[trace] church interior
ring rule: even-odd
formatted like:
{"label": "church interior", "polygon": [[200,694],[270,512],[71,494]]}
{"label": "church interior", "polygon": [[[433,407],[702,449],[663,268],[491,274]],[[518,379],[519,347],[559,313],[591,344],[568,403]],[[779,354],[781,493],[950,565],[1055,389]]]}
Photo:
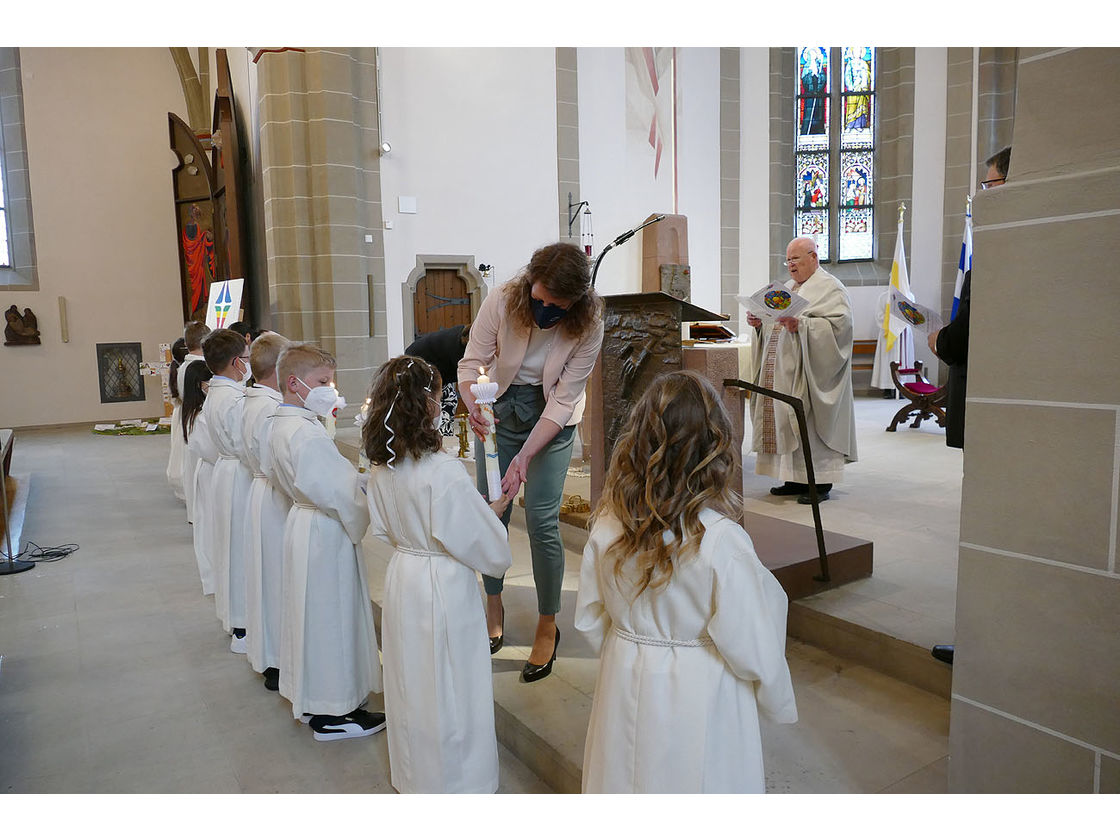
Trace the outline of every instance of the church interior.
{"label": "church interior", "polygon": [[[216,281],[243,278],[240,321],[318,345],[338,359],[338,451],[358,464],[356,415],[377,368],[425,332],[470,322],[486,295],[521,271],[536,248],[557,240],[581,245],[596,262],[596,290],[605,297],[676,291],[684,363],[717,383],[743,432],[744,392],[723,383],[743,379],[752,346],[743,298],[786,275],[786,243],[807,233],[852,300],[856,353],[852,372],[860,456],[818,508],[768,494],[745,434],[740,477],[747,532],[773,530],[773,568],[790,563],[787,653],[801,715],[796,725],[762,725],[767,792],[802,794],[1120,793],[1120,391],[1115,383],[1120,290],[1095,276],[1120,247],[1120,50],[1106,47],[870,47],[0,47],[4,246],[0,268],[0,308],[15,309],[0,355],[0,423],[5,497],[0,584],[0,792],[38,794],[392,793],[384,738],[314,743],[235,654],[200,590],[183,508],[166,483],[167,434],[92,434],[95,425],[168,416],[162,364]],[[566,483],[561,527],[566,558],[555,674],[531,686],[517,682],[536,610],[523,511],[513,505],[506,647],[492,658],[502,794],[577,793],[597,657],[571,625],[588,514],[602,484],[604,419],[581,428]],[[912,299],[951,321],[967,227],[975,275],[965,451],[948,446],[936,415],[886,428],[907,401],[893,386],[883,344],[884,305],[901,257]],[[375,617],[379,615],[390,548],[369,536],[362,542]],[[805,77],[809,50],[828,84],[821,118],[811,127]],[[9,555],[30,544],[78,548],[13,574]],[[908,352],[935,387],[948,372],[915,330]],[[1005,185],[981,190],[988,156],[1013,148]],[[814,516],[818,511],[833,575],[822,583]],[[952,665],[930,656],[937,644],[956,646]],[[1069,309],[1075,328],[1054,329],[1055,316]],[[613,387],[603,358],[599,395]]]}

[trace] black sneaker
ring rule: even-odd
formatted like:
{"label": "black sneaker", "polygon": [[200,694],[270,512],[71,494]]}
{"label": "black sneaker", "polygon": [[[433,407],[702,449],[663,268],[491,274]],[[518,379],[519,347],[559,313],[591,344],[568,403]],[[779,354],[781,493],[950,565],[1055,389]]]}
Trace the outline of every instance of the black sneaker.
{"label": "black sneaker", "polygon": [[372,713],[357,709],[343,716],[315,715],[308,721],[316,741],[326,741],[363,737],[371,735],[384,729],[386,725],[385,714],[380,712]]}
{"label": "black sneaker", "polygon": [[271,691],[278,691],[279,683],[279,668],[266,668],[263,673],[265,688]]}

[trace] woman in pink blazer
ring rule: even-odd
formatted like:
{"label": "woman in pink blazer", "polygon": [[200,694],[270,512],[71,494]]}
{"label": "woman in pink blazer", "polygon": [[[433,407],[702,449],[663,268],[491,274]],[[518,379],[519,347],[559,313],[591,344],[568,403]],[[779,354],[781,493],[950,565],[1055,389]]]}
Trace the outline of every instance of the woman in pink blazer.
{"label": "woman in pink blazer", "polygon": [[[603,337],[602,302],[590,284],[590,260],[578,246],[559,242],[536,250],[524,271],[486,296],[471,327],[469,343],[458,367],[459,388],[473,431],[481,437],[488,431],[470,388],[483,368],[500,389],[494,412],[503,493],[512,499],[525,483],[525,511],[539,615],[533,647],[521,675],[526,683],[549,675],[560,639],[554,618],[559,610],[565,556],[557,519],[577,425],[583,414],[586,384],[597,360]],[[492,654],[502,647],[504,635],[503,579],[484,576],[488,630]],[[487,489],[481,442],[475,447],[477,480],[480,491]],[[502,519],[508,529],[510,512],[508,507]]]}

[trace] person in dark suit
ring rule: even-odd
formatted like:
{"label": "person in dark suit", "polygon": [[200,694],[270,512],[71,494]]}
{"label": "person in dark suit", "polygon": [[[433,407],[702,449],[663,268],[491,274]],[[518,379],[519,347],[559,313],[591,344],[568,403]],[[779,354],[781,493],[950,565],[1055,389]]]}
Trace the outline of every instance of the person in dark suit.
{"label": "person in dark suit", "polygon": [[[962,286],[960,303],[956,315],[950,323],[927,337],[928,345],[940,360],[949,365],[948,383],[946,446],[964,449],[965,404],[967,389],[967,367],[970,321],[971,269],[966,274]],[[985,161],[988,167],[986,178],[981,183],[981,188],[986,189],[1001,186],[1006,182],[1012,147],[1007,147]],[[956,646],[939,644],[932,647],[931,654],[937,659],[952,665]]]}
{"label": "person in dark suit", "polygon": [[455,434],[453,418],[459,403],[459,396],[457,388],[457,367],[464,354],[469,338],[470,324],[456,325],[420,335],[405,349],[405,354],[419,357],[435,367],[439,372],[444,385],[441,395],[441,413],[439,424],[441,433],[446,436]]}

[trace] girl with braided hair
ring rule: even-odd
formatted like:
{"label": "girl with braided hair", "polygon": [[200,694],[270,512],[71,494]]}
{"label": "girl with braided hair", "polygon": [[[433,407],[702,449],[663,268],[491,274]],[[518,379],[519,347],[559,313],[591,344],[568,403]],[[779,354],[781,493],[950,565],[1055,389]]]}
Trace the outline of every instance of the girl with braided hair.
{"label": "girl with braided hair", "polygon": [[477,573],[500,577],[513,563],[507,537],[500,517],[510,502],[506,496],[488,506],[461,462],[442,450],[442,437],[438,429],[442,383],[438,370],[421,358],[405,355],[384,363],[374,378],[362,433],[362,448],[372,464],[366,486],[371,534],[395,547],[386,574],[381,628],[385,711],[392,723],[387,730],[392,785],[402,793],[494,793],[499,785],[489,641]]}

